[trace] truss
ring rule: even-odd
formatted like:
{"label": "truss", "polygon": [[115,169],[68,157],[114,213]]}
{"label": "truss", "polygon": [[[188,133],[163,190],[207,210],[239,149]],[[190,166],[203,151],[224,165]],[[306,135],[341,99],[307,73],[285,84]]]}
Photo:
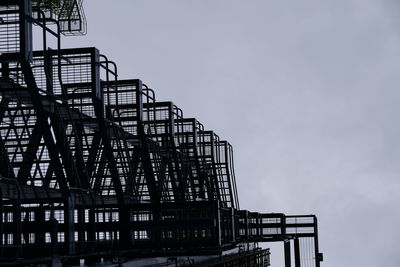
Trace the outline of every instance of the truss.
{"label": "truss", "polygon": [[[47,35],[59,39],[60,33],[75,32],[75,28],[66,25],[74,22],[75,7],[79,14],[81,3],[76,1],[33,1],[34,11],[29,0],[2,0],[0,6],[0,264],[24,264],[50,261],[55,258],[68,262],[82,258],[98,260],[102,257],[144,257],[178,255],[205,255],[220,254],[241,244],[280,241],[285,243],[286,266],[290,266],[290,242],[294,243],[294,258],[297,267],[303,261],[318,267],[322,258],[318,245],[317,220],[315,216],[287,216],[283,214],[260,213],[240,210],[233,163],[233,150],[231,145],[194,118],[186,118],[181,109],[171,102],[161,102],[156,99],[155,92],[140,80],[118,80],[116,65],[95,48],[53,49],[46,48]],[[267,250],[254,250],[243,253],[241,258],[267,267],[269,254]],[[32,51],[32,23],[43,29],[44,48],[40,51]],[[229,266],[238,258],[226,257],[217,263],[210,260],[207,266]],[[305,249],[310,258],[303,258]]]}

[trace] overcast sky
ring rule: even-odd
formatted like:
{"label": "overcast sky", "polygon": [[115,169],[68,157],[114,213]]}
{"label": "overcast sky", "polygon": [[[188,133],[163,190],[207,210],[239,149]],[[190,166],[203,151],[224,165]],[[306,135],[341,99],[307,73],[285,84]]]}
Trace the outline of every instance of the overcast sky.
{"label": "overcast sky", "polygon": [[[117,0],[86,0],[85,7],[88,23],[88,36],[63,38],[64,46],[95,46],[118,64],[120,78],[139,78],[155,90],[159,100],[171,100],[183,109],[186,117],[195,117],[233,144],[235,152],[235,163],[241,208],[261,212],[284,212],[288,214],[316,214],[319,219],[320,247],[325,256],[324,267],[353,267],[400,266],[399,238],[400,234],[400,181],[400,127],[399,123],[400,99],[400,2],[396,0],[269,0],[256,1],[212,0]],[[282,250],[273,249],[273,267],[282,266]]]}

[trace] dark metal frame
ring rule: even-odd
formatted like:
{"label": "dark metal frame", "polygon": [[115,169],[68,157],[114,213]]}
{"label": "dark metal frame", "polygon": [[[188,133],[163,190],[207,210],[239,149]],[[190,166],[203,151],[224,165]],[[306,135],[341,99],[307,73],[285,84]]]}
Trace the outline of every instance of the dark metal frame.
{"label": "dark metal frame", "polygon": [[[280,241],[285,243],[286,266],[290,266],[290,241],[294,242],[296,267],[301,266],[303,245],[308,239],[313,245],[313,265],[318,267],[322,257],[318,247],[317,221],[315,216],[286,216],[282,214],[266,214],[240,210],[234,171],[232,146],[193,118],[185,118],[181,109],[170,102],[160,102],[156,100],[154,91],[137,79],[118,80],[117,65],[94,48],[61,49],[60,36],[63,30],[59,20],[47,16],[50,9],[40,5],[32,12],[31,0],[3,0],[0,4],[0,74],[0,264],[24,264],[40,262],[70,262],[81,257],[95,261],[103,257],[120,257],[130,255],[138,257],[169,255],[220,254],[243,243]],[[43,51],[32,51],[32,23],[43,28]],[[263,250],[241,255],[249,262],[258,262],[259,266],[267,266],[267,252]],[[47,48],[47,36],[57,39],[57,48]],[[220,266],[228,264],[225,257]]]}

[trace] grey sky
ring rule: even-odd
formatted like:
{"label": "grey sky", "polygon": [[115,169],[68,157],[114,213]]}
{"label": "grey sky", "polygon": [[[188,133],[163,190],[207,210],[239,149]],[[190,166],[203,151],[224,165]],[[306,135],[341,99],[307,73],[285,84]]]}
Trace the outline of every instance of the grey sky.
{"label": "grey sky", "polygon": [[[325,255],[324,267],[353,267],[400,266],[399,236],[400,170],[400,127],[398,121],[400,109],[400,22],[399,18],[400,4],[395,0],[265,0],[261,1],[183,0],[156,0],[127,1],[86,0],[85,7],[88,20],[88,36],[63,38],[64,46],[96,46],[106,55],[117,63],[121,78],[140,78],[155,90],[159,100],[171,100],[183,109],[187,117],[197,117],[207,128],[215,130],[221,137],[230,141],[234,145],[236,171],[242,208],[254,211],[317,214],[320,226],[320,246]],[[281,266],[281,251],[273,249],[273,266]]]}

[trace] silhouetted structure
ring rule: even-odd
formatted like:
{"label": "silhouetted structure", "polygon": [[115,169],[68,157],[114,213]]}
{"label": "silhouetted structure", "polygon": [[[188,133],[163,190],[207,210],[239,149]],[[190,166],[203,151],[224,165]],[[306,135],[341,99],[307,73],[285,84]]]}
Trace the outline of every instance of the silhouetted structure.
{"label": "silhouetted structure", "polygon": [[[319,266],[322,256],[318,249],[317,220],[315,216],[287,216],[283,214],[267,214],[240,210],[234,173],[232,146],[212,131],[206,130],[200,122],[193,118],[185,118],[182,111],[171,102],[160,102],[156,100],[154,91],[137,79],[117,80],[117,66],[95,48],[60,49],[60,34],[82,34],[87,30],[81,4],[78,0],[59,1],[1,0],[0,5],[0,60],[1,66],[0,91],[0,265],[8,265],[44,263],[59,264],[75,264],[80,258],[90,262],[111,259],[117,260],[164,257],[166,264],[187,265],[202,262],[203,266],[269,266],[269,251],[250,244],[260,242],[282,241],[285,245],[286,266],[290,266],[290,241],[293,241],[295,266]],[[43,50],[32,51],[32,24],[40,28]],[[47,48],[48,38],[56,41],[58,45],[52,49]],[[182,256],[189,256],[193,258],[182,264]]]}

